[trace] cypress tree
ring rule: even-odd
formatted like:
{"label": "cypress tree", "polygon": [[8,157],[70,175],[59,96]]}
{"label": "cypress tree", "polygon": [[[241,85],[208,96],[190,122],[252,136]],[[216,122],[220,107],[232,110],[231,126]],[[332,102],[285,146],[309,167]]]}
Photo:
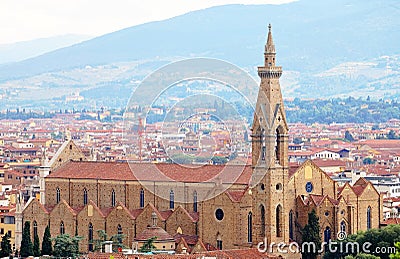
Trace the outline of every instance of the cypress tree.
{"label": "cypress tree", "polygon": [[33,253],[35,257],[37,257],[41,255],[40,244],[39,238],[37,233],[35,233],[34,236],[33,249]]}
{"label": "cypress tree", "polygon": [[50,230],[49,226],[46,226],[45,231],[43,236],[42,245],[42,255],[52,255],[53,252],[52,245]]}
{"label": "cypress tree", "polygon": [[308,215],[308,223],[304,228],[302,232],[302,239],[303,243],[306,242],[313,244],[311,247],[310,251],[302,251],[302,258],[311,259],[316,259],[318,255],[318,251],[320,250],[321,246],[320,227],[319,223],[319,219],[314,209]]}
{"label": "cypress tree", "polygon": [[30,221],[26,221],[24,225],[23,230],[21,245],[20,252],[21,257],[25,257],[32,256],[33,254],[33,247],[30,234]]}
{"label": "cypress tree", "polygon": [[11,249],[10,237],[7,232],[2,238],[1,242],[1,246],[0,255],[2,257],[7,257],[11,254],[12,250]]}

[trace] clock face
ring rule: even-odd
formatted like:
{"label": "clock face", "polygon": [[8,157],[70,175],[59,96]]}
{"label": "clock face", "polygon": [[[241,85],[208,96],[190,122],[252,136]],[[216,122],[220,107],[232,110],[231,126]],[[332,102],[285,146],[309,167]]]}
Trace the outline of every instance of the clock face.
{"label": "clock face", "polygon": [[306,192],[310,193],[311,191],[312,193],[313,187],[313,186],[311,182],[307,182],[305,186]]}

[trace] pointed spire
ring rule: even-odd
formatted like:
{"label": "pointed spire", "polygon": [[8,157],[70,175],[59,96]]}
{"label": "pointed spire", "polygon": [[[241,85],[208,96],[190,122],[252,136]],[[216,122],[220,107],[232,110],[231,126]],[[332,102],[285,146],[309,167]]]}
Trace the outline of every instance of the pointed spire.
{"label": "pointed spire", "polygon": [[275,46],[273,41],[271,28],[272,28],[271,24],[270,23],[268,27],[269,31],[268,33],[267,44],[265,46],[265,52],[267,53],[271,53],[275,54],[276,53],[275,50]]}

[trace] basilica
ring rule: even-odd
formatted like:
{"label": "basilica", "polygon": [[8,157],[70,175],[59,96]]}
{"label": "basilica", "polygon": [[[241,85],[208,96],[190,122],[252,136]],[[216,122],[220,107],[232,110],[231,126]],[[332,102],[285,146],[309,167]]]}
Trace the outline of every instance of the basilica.
{"label": "basilica", "polygon": [[[183,243],[191,252],[217,249],[254,248],[266,238],[270,242],[301,242],[302,230],[307,222],[308,213],[315,210],[319,217],[322,240],[336,239],[338,232],[349,234],[372,228],[379,228],[382,215],[382,198],[372,184],[361,178],[352,186],[348,184],[340,186],[310,160],[296,166],[288,163],[288,127],[279,80],[282,74],[282,67],[276,65],[276,52],[270,26],[262,66],[258,67],[258,74],[261,79],[252,128],[252,161],[240,168],[226,167],[230,170],[240,171],[240,175],[233,180],[221,178],[217,181],[207,181],[222,171],[225,165],[207,165],[195,168],[174,164],[139,164],[133,168],[127,163],[89,161],[71,139],[65,142],[50,163],[44,163],[40,169],[40,198],[32,198],[25,204],[21,204],[16,214],[16,238],[17,250],[21,239],[23,222],[31,221],[31,235],[37,234],[42,239],[45,227],[49,225],[52,237],[66,233],[83,237],[79,247],[82,252],[93,251],[97,230],[103,230],[109,235],[124,234],[124,244],[128,247],[154,233],[166,243],[159,248],[177,250]],[[169,176],[161,180],[156,174],[157,169],[164,172]],[[139,181],[137,175],[144,171],[145,178]]]}

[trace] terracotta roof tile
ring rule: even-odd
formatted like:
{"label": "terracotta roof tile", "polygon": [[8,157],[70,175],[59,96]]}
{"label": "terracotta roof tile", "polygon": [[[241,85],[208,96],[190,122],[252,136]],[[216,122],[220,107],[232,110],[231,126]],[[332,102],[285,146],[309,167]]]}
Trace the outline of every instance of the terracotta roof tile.
{"label": "terracotta roof tile", "polygon": [[194,235],[191,235],[181,234],[178,233],[174,235],[175,242],[178,243],[183,238],[188,245],[195,245],[198,241],[199,240],[198,236]]}
{"label": "terracotta roof tile", "polygon": [[69,161],[46,177],[49,178],[94,179],[115,180],[131,180],[133,181],[138,179],[150,181],[168,181],[191,182],[215,182],[217,177],[221,179],[222,183],[229,183],[248,184],[251,178],[252,170],[251,165],[206,165],[195,168],[176,164],[164,164],[142,163],[133,164],[114,162]]}
{"label": "terracotta roof tile", "polygon": [[163,229],[160,227],[147,227],[142,233],[138,234],[135,240],[139,241],[143,241],[148,240],[148,239],[153,237],[157,237],[156,241],[174,241],[174,238],[168,233]]}

